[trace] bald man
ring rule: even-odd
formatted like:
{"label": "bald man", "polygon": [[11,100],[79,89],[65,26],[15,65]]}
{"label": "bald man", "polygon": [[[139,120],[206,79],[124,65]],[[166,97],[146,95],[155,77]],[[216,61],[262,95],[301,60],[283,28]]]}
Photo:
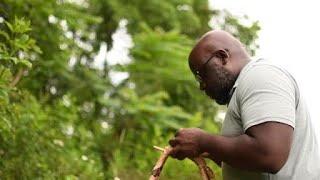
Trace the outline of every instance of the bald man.
{"label": "bald man", "polygon": [[169,142],[173,149],[171,156],[180,160],[189,157],[195,157],[205,152],[209,153],[210,158],[222,167],[222,172],[224,180],[295,180],[320,180],[320,160],[317,141],[306,105],[302,97],[297,84],[293,77],[285,70],[263,59],[251,60],[243,45],[231,35],[223,31],[210,31],[203,36],[191,51],[189,58],[189,65],[192,72],[200,84],[200,89],[219,104],[228,106],[222,128],[221,135],[214,135],[197,128],[188,128],[179,130]]}

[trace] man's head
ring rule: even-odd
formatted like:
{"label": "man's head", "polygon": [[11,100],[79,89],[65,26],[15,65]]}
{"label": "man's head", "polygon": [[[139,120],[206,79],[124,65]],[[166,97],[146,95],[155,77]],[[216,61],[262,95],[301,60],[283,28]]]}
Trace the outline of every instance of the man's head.
{"label": "man's head", "polygon": [[249,56],[240,41],[228,33],[224,31],[210,31],[201,37],[201,38],[192,50],[189,56],[189,65],[191,70],[196,77],[200,84],[200,89],[205,91],[207,95],[213,99],[215,99],[218,104],[223,105],[227,104],[229,100],[229,92],[233,86],[242,68],[247,64],[249,60]]}

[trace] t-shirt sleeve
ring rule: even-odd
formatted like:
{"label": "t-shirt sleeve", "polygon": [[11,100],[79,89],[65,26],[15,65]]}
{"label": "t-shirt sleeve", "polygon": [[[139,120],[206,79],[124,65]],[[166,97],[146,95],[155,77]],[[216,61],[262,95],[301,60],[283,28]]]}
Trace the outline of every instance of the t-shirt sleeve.
{"label": "t-shirt sleeve", "polygon": [[245,75],[239,84],[237,91],[239,98],[239,105],[242,123],[243,123],[243,130],[245,131],[249,128],[255,125],[270,121],[284,123],[289,125],[295,128],[295,87],[292,81],[288,75],[281,70],[276,67],[265,65],[259,65],[251,68]]}

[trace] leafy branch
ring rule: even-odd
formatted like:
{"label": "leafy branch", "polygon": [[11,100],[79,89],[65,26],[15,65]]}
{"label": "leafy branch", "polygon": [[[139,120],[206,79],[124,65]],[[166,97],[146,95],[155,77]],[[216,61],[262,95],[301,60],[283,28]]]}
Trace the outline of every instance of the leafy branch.
{"label": "leafy branch", "polygon": [[30,25],[30,21],[26,20],[23,18],[19,18],[15,17],[14,21],[11,23],[7,21],[4,22],[4,26],[0,30],[0,62],[1,70],[0,77],[1,79],[6,70],[10,70],[13,75],[12,81],[10,82],[10,86],[13,87],[19,82],[22,76],[24,71],[32,67],[31,57],[41,53],[40,48],[36,45],[36,41],[27,34],[31,31]]}

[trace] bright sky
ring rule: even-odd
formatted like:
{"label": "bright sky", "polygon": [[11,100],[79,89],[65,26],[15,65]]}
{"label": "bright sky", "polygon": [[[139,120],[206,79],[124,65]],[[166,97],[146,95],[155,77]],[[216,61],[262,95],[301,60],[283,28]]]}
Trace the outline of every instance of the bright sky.
{"label": "bright sky", "polygon": [[211,7],[218,9],[225,9],[235,15],[239,16],[248,15],[250,19],[259,21],[262,28],[259,34],[259,41],[260,48],[257,53],[257,57],[263,57],[269,59],[278,63],[284,67],[293,74],[297,81],[304,97],[308,105],[312,120],[316,130],[319,141],[320,142],[320,69],[319,70],[320,60],[319,54],[320,48],[320,23],[319,19],[320,15],[319,5],[319,1],[313,0],[270,0],[266,1],[248,0],[211,0]]}

